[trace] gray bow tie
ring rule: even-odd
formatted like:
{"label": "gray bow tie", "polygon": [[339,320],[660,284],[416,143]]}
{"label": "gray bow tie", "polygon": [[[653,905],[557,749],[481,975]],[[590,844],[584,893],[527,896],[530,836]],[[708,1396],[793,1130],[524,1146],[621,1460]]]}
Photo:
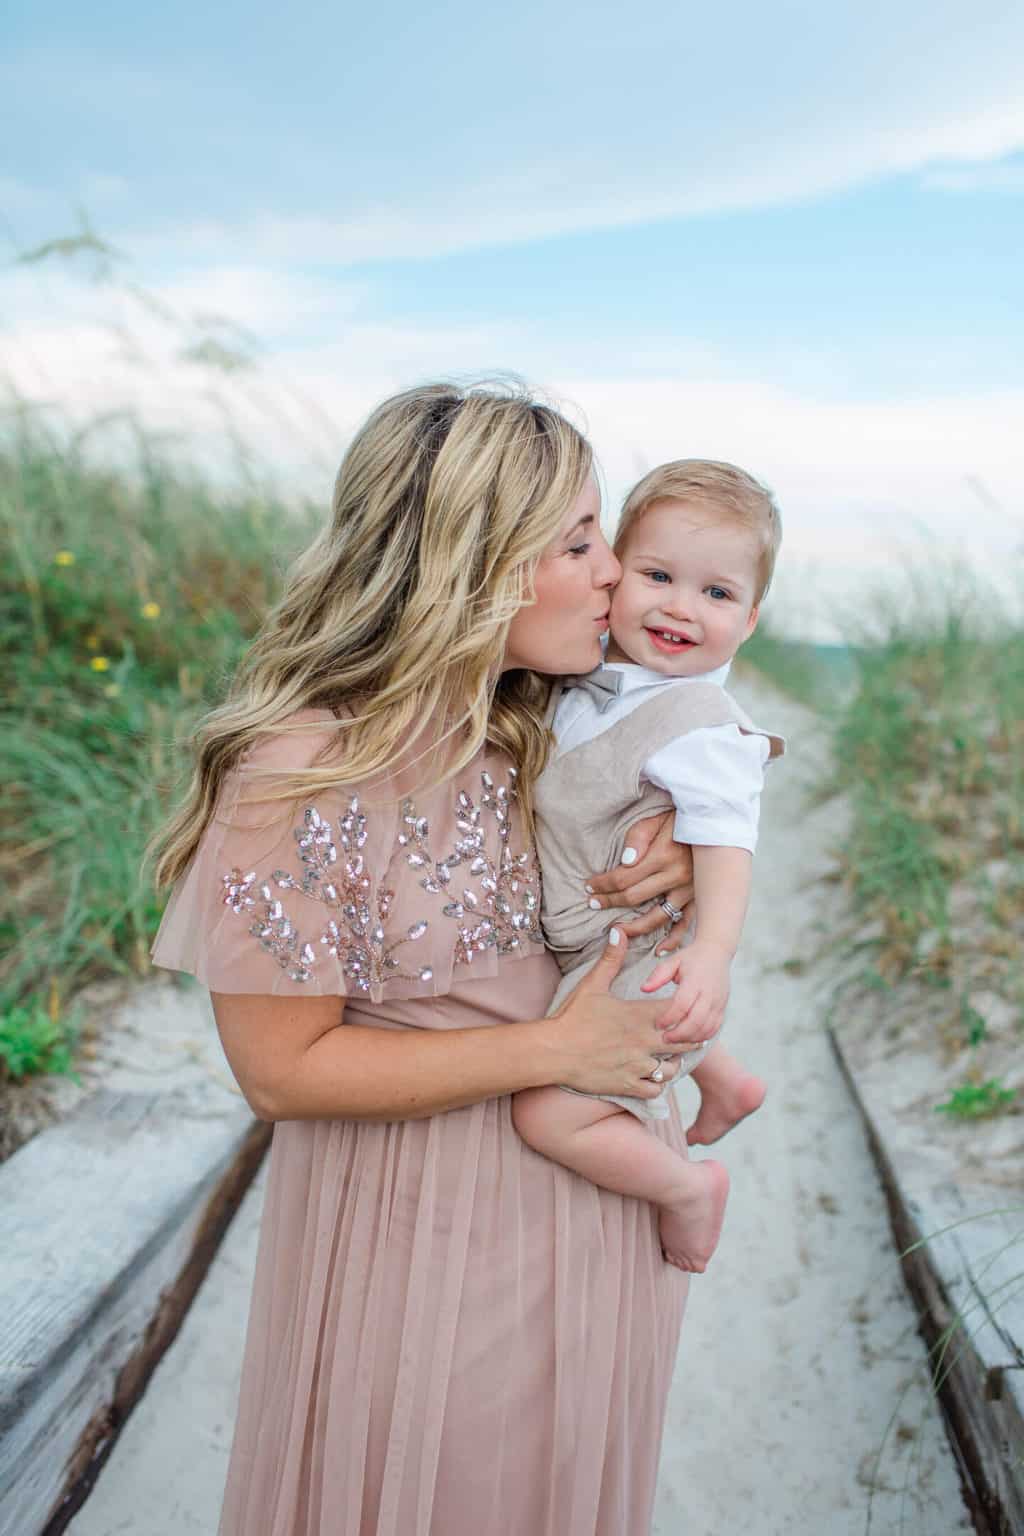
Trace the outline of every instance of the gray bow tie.
{"label": "gray bow tie", "polygon": [[599,666],[588,674],[565,677],[564,681],[565,687],[576,687],[581,689],[591,697],[597,705],[599,713],[604,713],[621,693],[625,675],[620,671]]}

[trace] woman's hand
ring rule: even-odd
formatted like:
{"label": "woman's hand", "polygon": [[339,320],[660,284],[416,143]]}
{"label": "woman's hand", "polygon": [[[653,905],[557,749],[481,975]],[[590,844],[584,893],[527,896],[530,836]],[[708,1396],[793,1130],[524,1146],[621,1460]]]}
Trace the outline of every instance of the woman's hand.
{"label": "woman's hand", "polygon": [[[679,948],[693,918],[693,863],[690,847],[673,841],[674,814],[670,811],[638,821],[629,831],[620,865],[614,870],[591,875],[586,886],[593,906],[603,908],[635,908],[653,900],[666,900],[682,914],[657,947],[659,956]],[[666,925],[668,919],[659,904],[648,912],[619,926],[627,937],[648,933]]]}
{"label": "woman's hand", "polygon": [[[668,1043],[654,1021],[665,1005],[613,998],[608,990],[623,961],[628,948],[620,929],[612,928],[604,954],[563,1003],[550,1022],[558,1022],[557,1046],[564,1057],[556,1081],[588,1093],[614,1093],[654,1099],[679,1071],[678,1056],[695,1047],[690,1043]],[[664,1077],[660,1083],[652,1082],[649,1075],[660,1066]]]}

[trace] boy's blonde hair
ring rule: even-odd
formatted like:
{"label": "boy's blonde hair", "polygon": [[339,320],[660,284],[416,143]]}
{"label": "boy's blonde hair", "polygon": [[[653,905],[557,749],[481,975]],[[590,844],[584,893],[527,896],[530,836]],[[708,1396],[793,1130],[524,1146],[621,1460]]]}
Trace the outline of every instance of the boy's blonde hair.
{"label": "boy's blonde hair", "polygon": [[732,524],[745,528],[755,535],[758,543],[756,604],[760,603],[769,588],[782,535],[780,512],[771,491],[737,466],[725,462],[697,459],[684,459],[663,464],[650,471],[629,493],[624,503],[613,547],[617,558],[621,555],[631,530],[646,510],[657,501],[676,500],[687,504],[698,503]]}

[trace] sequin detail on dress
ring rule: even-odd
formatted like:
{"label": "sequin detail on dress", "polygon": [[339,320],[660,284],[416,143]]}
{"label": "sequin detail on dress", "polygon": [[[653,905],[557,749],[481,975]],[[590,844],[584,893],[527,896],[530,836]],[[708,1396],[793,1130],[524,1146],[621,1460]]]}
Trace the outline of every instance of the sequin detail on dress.
{"label": "sequin detail on dress", "polygon": [[[534,851],[514,855],[509,847],[512,803],[517,799],[516,770],[509,768],[509,785],[497,785],[486,770],[481,773],[482,790],[479,807],[464,788],[456,793],[456,826],[458,833],[453,850],[435,860],[429,846],[429,820],[417,815],[412,799],[402,802],[402,819],[405,829],[398,838],[410,866],[422,872],[419,884],[430,894],[446,894],[450,898],[441,911],[458,924],[454,963],[471,964],[475,954],[494,948],[501,955],[522,949],[525,940],[543,944],[539,923],[539,874]],[[499,850],[497,863],[487,854],[484,812],[491,814],[498,828]],[[463,866],[479,888],[464,886],[458,896],[452,889],[453,872]]]}
{"label": "sequin detail on dress", "polygon": [[[272,878],[280,890],[291,890],[339,912],[339,918],[329,918],[319,938],[320,945],[340,960],[343,975],[365,994],[391,979],[430,981],[434,972],[427,966],[415,972],[404,971],[396,953],[404,944],[421,939],[429,928],[426,920],[417,921],[397,940],[389,943],[385,928],[394,899],[394,891],[382,887],[374,893],[361,851],[366,841],[366,820],[356,796],[338,823],[337,845],[330,823],[311,805],[304,812],[304,826],[294,831],[303,867],[300,884],[288,871],[273,870]],[[302,938],[267,881],[258,887],[264,910],[251,925],[249,930],[294,982],[310,982],[319,958],[313,945]],[[239,915],[257,907],[254,871],[244,875],[237,867],[221,878],[225,890],[224,903]]]}

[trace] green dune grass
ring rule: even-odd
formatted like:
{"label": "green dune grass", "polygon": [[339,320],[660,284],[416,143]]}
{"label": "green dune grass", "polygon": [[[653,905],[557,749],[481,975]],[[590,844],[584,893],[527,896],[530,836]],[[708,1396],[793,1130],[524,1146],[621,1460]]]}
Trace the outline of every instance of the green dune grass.
{"label": "green dune grass", "polygon": [[923,600],[873,605],[881,630],[872,643],[850,649],[857,681],[836,714],[833,789],[846,795],[851,808],[850,832],[840,852],[841,870],[855,907],[872,930],[870,974],[881,989],[931,988],[934,1025],[949,1056],[962,1058],[965,1078],[938,1109],[958,1119],[1000,1114],[1014,1106],[1019,1094],[984,1068],[995,1057],[1008,1065],[1018,1058],[1024,1030],[1024,659],[1024,631],[1002,602],[961,571],[934,569]]}
{"label": "green dune grass", "polygon": [[162,905],[140,868],[144,846],[178,789],[186,755],[182,746],[198,716],[222,695],[227,677],[277,592],[286,563],[307,543],[323,510],[287,508],[255,490],[219,492],[155,455],[142,441],[134,471],[98,469],[73,443],[55,440],[25,416],[0,448],[0,642],[5,660],[0,711],[0,1018],[16,1019],[20,1041],[62,1015],[65,1001],[85,980],[113,973],[143,975]]}
{"label": "green dune grass", "polygon": [[[280,587],[284,570],[324,517],[323,507],[287,507],[248,476],[243,489],[218,489],[156,451],[139,430],[135,465],[113,469],[89,460],[82,442],[50,434],[38,418],[22,411],[0,445],[0,640],[5,660],[0,708],[0,1057],[9,1072],[66,1068],[68,1002],[86,981],[108,975],[143,976],[163,905],[142,866],[143,848],[182,786],[187,741],[196,719],[221,696],[234,666]],[[745,649],[743,658],[824,713],[837,734],[835,788],[849,795],[854,817],[841,862],[855,905],[881,927],[874,963],[883,981],[913,973],[946,987],[951,968],[950,890],[956,879],[1000,865],[1000,880],[988,889],[983,945],[1005,995],[1019,998],[1011,957],[1024,909],[1024,635],[1007,622],[996,633],[951,602],[925,616],[899,611],[882,639],[843,648],[792,642],[763,627]]]}

